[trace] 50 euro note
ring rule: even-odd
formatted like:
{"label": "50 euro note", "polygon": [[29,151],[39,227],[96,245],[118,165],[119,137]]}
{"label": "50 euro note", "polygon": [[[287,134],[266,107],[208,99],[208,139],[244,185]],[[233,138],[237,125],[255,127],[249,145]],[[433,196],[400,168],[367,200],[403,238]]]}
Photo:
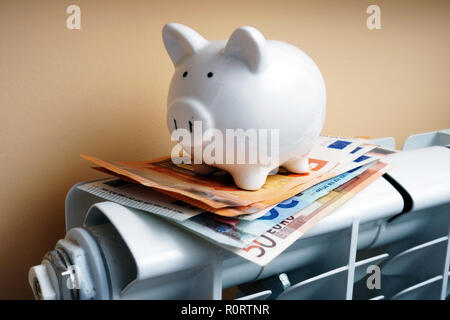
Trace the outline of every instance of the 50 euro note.
{"label": "50 euro note", "polygon": [[241,248],[243,248],[256,239],[267,230],[286,219],[293,214],[309,206],[316,200],[331,192],[335,189],[353,179],[367,170],[373,165],[369,164],[323,182],[288,200],[279,204],[270,210],[265,216],[253,221],[245,221],[234,218],[220,216],[207,212],[184,221],[176,221],[175,223],[208,240],[219,245],[226,245]]}
{"label": "50 euro note", "polygon": [[385,161],[379,161],[374,165],[363,173],[321,198],[320,198],[304,209],[287,218],[282,222],[268,230],[246,247],[241,249],[225,246],[222,247],[240,256],[261,266],[265,266],[279,255],[309,230],[318,222],[347,201],[363,189],[390,169],[393,165]]}
{"label": "50 euro note", "polygon": [[286,201],[279,204],[266,215],[258,220],[250,222],[228,217],[222,217],[191,206],[176,199],[159,193],[147,187],[119,179],[105,179],[88,183],[78,186],[78,188],[101,198],[150,213],[162,216],[190,231],[214,243],[242,248],[250,243],[267,230],[294,213],[306,207],[317,199],[330,192],[368,169],[370,164],[349,172],[345,173],[321,183]]}
{"label": "50 euro note", "polygon": [[[295,174],[282,170],[273,175],[269,175],[264,186],[260,189],[255,191],[242,190],[236,187],[230,175],[219,171],[218,174],[205,177],[194,174],[193,165],[181,164],[174,164],[169,156],[150,161],[116,162],[105,161],[97,158],[82,155],[82,157],[94,163],[110,173],[128,178],[143,185],[153,188],[196,206],[220,215],[229,216],[258,213],[270,206],[282,201],[320,182],[337,175],[335,170],[344,159],[343,154],[348,154],[363,143],[363,139],[350,139],[335,137],[325,137],[321,141],[311,154],[310,161],[312,168],[308,174]],[[329,148],[329,152],[322,150]],[[293,188],[297,189],[292,193]]]}
{"label": "50 euro note", "polygon": [[253,206],[217,208],[209,207],[201,202],[173,193],[166,193],[169,195],[191,204],[195,206],[200,207],[206,211],[213,212],[221,216],[240,219],[248,221],[253,221],[265,215],[272,210],[279,203],[315,186],[323,182],[326,182],[347,172],[376,163],[379,159],[384,159],[387,154],[392,153],[372,145],[368,145],[362,148],[357,148],[362,150],[357,153],[353,157],[336,167],[333,174],[325,174],[317,176],[317,177],[306,182],[298,185],[280,195],[278,195],[274,198],[270,198],[258,203]]}
{"label": "50 euro note", "polygon": [[[300,184],[289,190],[287,190],[282,194],[276,195],[277,199],[270,198],[261,202],[246,206],[240,206],[217,208],[211,206],[203,202],[180,193],[170,191],[156,187],[154,189],[168,196],[179,200],[201,209],[204,211],[212,212],[221,216],[233,218],[242,218],[242,220],[252,221],[263,216],[279,203],[313,186],[329,179],[329,175],[318,175],[316,178],[311,178],[305,183]],[[96,167],[97,170],[116,176],[121,179],[137,182],[127,176],[118,173],[104,168],[105,167]],[[355,165],[352,167],[357,167],[361,165]],[[336,175],[330,175],[332,177]]]}
{"label": "50 euro note", "polygon": [[335,189],[351,180],[364,172],[374,165],[374,163],[370,163],[339,175],[337,176],[319,183],[295,196],[279,203],[272,208],[264,215],[252,221],[247,221],[235,218],[216,216],[211,216],[211,219],[232,225],[237,229],[247,234],[258,236],[289,217],[305,208],[318,199],[326,195]]}

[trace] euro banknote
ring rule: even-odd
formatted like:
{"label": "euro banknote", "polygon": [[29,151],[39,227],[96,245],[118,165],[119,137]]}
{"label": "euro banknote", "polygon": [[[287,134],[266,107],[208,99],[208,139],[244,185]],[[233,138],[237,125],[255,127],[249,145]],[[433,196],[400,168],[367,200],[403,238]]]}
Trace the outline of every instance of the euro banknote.
{"label": "euro banknote", "polygon": [[[352,161],[346,161],[336,167],[334,171],[334,175],[338,175],[364,165],[372,163],[376,163],[377,161],[385,158],[386,154],[381,148],[375,148],[365,154],[358,157]],[[316,182],[311,181],[295,187],[290,190],[285,192],[283,196],[292,196],[300,192],[306,188],[308,188]],[[261,202],[260,205],[269,205],[273,204],[273,200],[269,199]],[[327,175],[323,175],[323,176],[317,179],[315,179],[320,181]]]}
{"label": "euro banknote", "polygon": [[279,204],[270,210],[265,216],[253,221],[246,221],[234,218],[223,217],[207,212],[176,199],[158,193],[150,188],[118,179],[106,179],[81,185],[78,188],[101,198],[168,218],[184,228],[212,242],[223,245],[242,248],[250,243],[267,230],[291,215],[303,209],[316,200],[367,170],[371,165],[366,165],[350,172],[345,173],[317,185],[290,199]]}
{"label": "euro banknote", "polygon": [[[125,162],[114,162],[106,161],[93,157],[81,156],[99,166],[106,172],[125,177],[143,185],[153,188],[208,211],[212,211],[220,215],[231,216],[260,213],[267,208],[288,198],[320,182],[336,176],[341,164],[345,163],[344,155],[352,156],[351,152],[363,144],[364,140],[356,139],[321,137],[315,149],[311,152],[310,159],[311,171],[307,174],[293,174],[282,169],[277,173],[268,177],[265,185],[257,191],[250,191],[242,190],[236,187],[230,175],[224,172],[208,177],[195,175],[191,165],[175,165],[168,156],[151,161]],[[322,149],[330,149],[329,153]],[[330,158],[320,159],[321,156]],[[350,167],[345,167],[350,171]]]}
{"label": "euro banknote", "polygon": [[176,223],[206,239],[215,243],[229,246],[242,248],[256,239],[267,230],[284,221],[284,220],[306,208],[318,199],[323,197],[358,176],[362,174],[373,165],[369,164],[323,182],[290,199],[279,204],[269,211],[265,216],[253,221],[244,221],[234,218],[220,216],[207,212],[184,221],[177,221]]}
{"label": "euro banknote", "polygon": [[[269,197],[265,200],[248,206],[241,206],[218,208],[211,207],[203,202],[185,195],[163,189],[154,188],[160,192],[208,212],[212,212],[222,216],[240,218],[241,216],[246,220],[252,221],[262,216],[268,212],[277,204],[317,184],[335,176],[335,174],[323,174],[315,178],[311,178],[306,182],[300,184],[289,190],[287,190],[282,194],[276,194],[275,197]],[[360,163],[358,159],[349,164],[345,165],[348,171],[374,161],[378,158],[372,157]],[[129,177],[112,172],[102,167],[97,169],[123,179],[129,179]],[[343,173],[339,165],[336,172]]]}
{"label": "euro banknote", "polygon": [[355,195],[391,168],[393,165],[381,160],[363,173],[331,192],[325,196],[320,198],[304,209],[290,216],[280,223],[268,230],[250,244],[244,248],[237,248],[222,246],[226,249],[240,256],[261,266],[265,266],[285,250],[321,220]]}
{"label": "euro banknote", "polygon": [[295,196],[281,202],[271,209],[264,215],[256,220],[250,221],[241,220],[234,218],[215,216],[210,217],[215,220],[233,225],[235,229],[251,235],[258,236],[287,218],[302,210],[318,199],[326,195],[333,190],[353,179],[375,164],[371,163],[342,174],[317,184]]}

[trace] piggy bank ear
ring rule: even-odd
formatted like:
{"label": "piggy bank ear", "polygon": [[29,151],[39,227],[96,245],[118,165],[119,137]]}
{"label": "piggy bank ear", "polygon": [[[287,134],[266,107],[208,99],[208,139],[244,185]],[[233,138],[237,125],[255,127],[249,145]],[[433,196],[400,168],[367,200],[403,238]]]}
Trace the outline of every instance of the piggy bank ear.
{"label": "piggy bank ear", "polygon": [[163,41],[167,51],[172,61],[176,67],[188,56],[193,54],[207,44],[207,40],[206,40],[199,34],[195,31],[188,27],[184,25],[176,23],[169,23],[164,26],[162,33]]}
{"label": "piggy bank ear", "polygon": [[224,52],[225,56],[231,56],[241,60],[249,67],[252,72],[257,72],[263,69],[266,63],[266,41],[264,37],[256,28],[245,26],[235,30],[232,34],[226,45]]}

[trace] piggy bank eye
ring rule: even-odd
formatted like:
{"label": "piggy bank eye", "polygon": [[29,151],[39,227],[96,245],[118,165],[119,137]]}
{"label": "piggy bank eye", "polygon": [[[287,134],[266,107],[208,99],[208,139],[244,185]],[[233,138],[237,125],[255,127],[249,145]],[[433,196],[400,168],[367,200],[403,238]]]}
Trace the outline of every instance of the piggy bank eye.
{"label": "piggy bank eye", "polygon": [[188,74],[188,73],[189,72],[185,71],[182,76],[183,76],[184,79]]}
{"label": "piggy bank eye", "polygon": [[207,77],[210,78],[214,75],[213,74],[212,72],[208,72]]}

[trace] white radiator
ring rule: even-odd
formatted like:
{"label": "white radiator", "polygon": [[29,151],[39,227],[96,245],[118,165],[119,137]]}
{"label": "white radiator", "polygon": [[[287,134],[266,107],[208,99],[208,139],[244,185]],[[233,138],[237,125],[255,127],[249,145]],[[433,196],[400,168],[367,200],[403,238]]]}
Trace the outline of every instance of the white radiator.
{"label": "white radiator", "polygon": [[[30,268],[29,281],[36,298],[45,299],[222,299],[222,289],[238,286],[238,298],[243,299],[448,299],[450,292],[449,279],[450,245],[450,148],[450,130],[412,136],[405,142],[404,151],[391,155],[397,165],[389,173],[376,181],[323,220],[266,267],[262,267],[225,251],[157,217],[110,202],[106,202],[74,187],[68,193],[66,201],[66,223],[67,235],[44,258],[41,265]],[[375,140],[385,147],[393,148],[395,143],[392,138]]]}

